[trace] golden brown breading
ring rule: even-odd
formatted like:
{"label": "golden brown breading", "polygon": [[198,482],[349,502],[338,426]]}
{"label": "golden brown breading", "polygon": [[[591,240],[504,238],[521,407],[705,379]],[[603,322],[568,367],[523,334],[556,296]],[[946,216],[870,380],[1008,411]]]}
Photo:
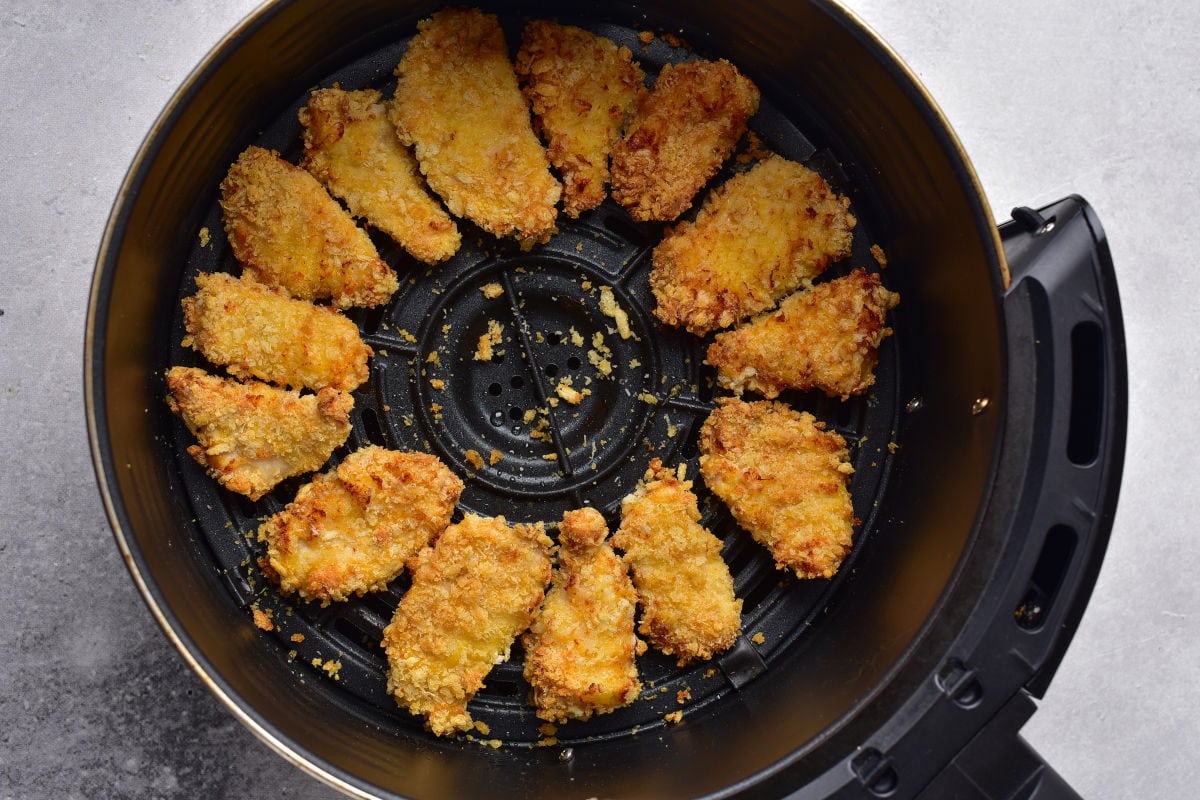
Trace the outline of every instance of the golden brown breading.
{"label": "golden brown breading", "polygon": [[734,330],[717,335],[708,350],[706,361],[717,368],[719,385],[740,395],[745,388],[772,399],[785,389],[820,389],[830,396],[844,398],[865,393],[874,382],[879,343],[893,331],[885,325],[885,314],[899,303],[899,296],[881,285],[879,277],[860,268],[845,277],[822,283],[786,298],[775,311],[761,315]]}
{"label": "golden brown breading", "polygon": [[636,102],[645,93],[644,74],[628,48],[577,27],[536,19],[527,25],[516,60],[516,71],[547,143],[550,160],[563,177],[564,213],[573,218],[603,202],[609,180],[609,157]]}
{"label": "golden brown breading", "polygon": [[339,308],[379,305],[388,301],[398,286],[396,274],[381,258],[367,235],[310,173],[285,161],[276,153],[252,145],[239,156],[222,182],[220,203],[229,242],[246,275],[261,283],[284,288],[291,296],[307,300],[331,299]]}
{"label": "golden brown breading", "polygon": [[464,484],[432,454],[392,451],[372,445],[349,454],[336,469],[315,476],[312,482],[300,488],[294,501],[259,527],[258,539],[269,547],[262,567],[284,592],[325,603],[382,589],[402,572],[407,561],[446,529]]}
{"label": "golden brown breading", "polygon": [[303,126],[304,154],[301,165],[316,177],[334,195],[345,201],[351,212],[388,234],[418,260],[431,264],[450,258],[460,247],[460,235],[454,222],[426,188],[415,158],[400,142],[378,91],[368,90],[349,92],[336,87],[313,92],[306,107],[298,113]]}
{"label": "golden brown breading", "polygon": [[708,487],[728,505],[736,522],[770,550],[779,569],[790,568],[801,578],[831,578],[851,549],[854,518],[848,483],[852,471],[844,439],[835,432],[823,430],[824,425],[807,412],[797,412],[779,401],[745,402],[727,397],[702,425],[700,437],[701,473]]}
{"label": "golden brown breading", "polygon": [[700,515],[691,482],[680,480],[674,471],[664,468],[660,460],[654,458],[636,490],[622,501],[622,524],[612,540],[629,566],[642,610],[638,631],[652,645],[668,655],[676,655],[680,667],[695,659],[706,659],[731,647],[740,633],[742,600],[735,597],[732,576],[721,555],[722,542],[699,523]]}
{"label": "golden brown breading", "polygon": [[850,254],[855,218],[848,212],[849,200],[834,193],[818,173],[778,156],[766,159],[747,172],[735,176],[708,195],[694,222],[683,222],[668,231],[654,251],[650,285],[657,301],[656,316],[668,325],[682,326],[697,336],[732,324],[743,318],[773,307],[777,301],[820,274],[829,264]]}
{"label": "golden brown breading", "polygon": [[533,701],[540,718],[554,722],[589,718],[595,713],[607,713],[636,699],[641,689],[634,657],[646,649],[634,632],[637,597],[624,564],[605,540],[609,534],[603,516],[593,508],[565,512],[560,529],[558,557],[552,585],[534,622],[522,639],[526,654],[523,674],[533,688]]}
{"label": "golden brown breading", "polygon": [[207,374],[204,370],[175,366],[166,373],[168,407],[181,418],[199,443],[188,447],[188,453],[224,487],[256,501],[285,478],[319,469],[348,437],[351,427],[348,414],[354,406],[351,395],[328,387],[315,394],[304,395],[255,381],[244,383]]}
{"label": "golden brown breading", "polygon": [[528,107],[520,91],[502,31],[495,16],[475,9],[446,9],[421,22],[397,68],[398,83],[390,115],[403,144],[411,145],[431,188],[442,197],[452,214],[469,219],[491,234],[529,241],[546,241],[554,231],[561,186],[550,172],[547,155],[533,130]]}
{"label": "golden brown breading", "polygon": [[716,62],[698,61],[664,65],[651,92],[642,97],[621,141],[614,148],[612,159],[612,196],[637,220],[671,221],[688,208],[697,192],[717,172],[747,128],[747,120],[758,111],[759,89],[730,63],[722,59]]}
{"label": "golden brown breading", "polygon": [[471,728],[472,721],[466,707],[494,665],[507,659],[513,642],[531,624],[551,577],[551,541],[540,524],[510,526],[502,517],[488,518],[467,514],[462,521],[446,529],[434,546],[424,549],[410,566],[413,571],[412,586],[403,597],[390,624],[385,628],[383,642],[389,662],[388,689],[409,712],[426,716],[431,729],[437,736]]}
{"label": "golden brown breading", "polygon": [[373,350],[362,341],[356,325],[332,308],[290,298],[280,290],[224,273],[202,273],[196,277],[198,292],[182,301],[186,335],[181,344],[195,348],[211,362],[225,367],[235,378],[256,378],[281,385],[319,389],[329,387],[351,392],[368,378],[367,360]]}

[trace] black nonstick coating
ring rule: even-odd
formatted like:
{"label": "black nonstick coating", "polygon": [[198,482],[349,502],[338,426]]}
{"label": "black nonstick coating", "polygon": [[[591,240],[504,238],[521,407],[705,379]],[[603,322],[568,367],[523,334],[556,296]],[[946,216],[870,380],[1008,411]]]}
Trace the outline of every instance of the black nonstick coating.
{"label": "black nonstick coating", "polygon": [[[130,171],[101,249],[89,316],[85,388],[101,493],[135,581],[182,658],[239,719],[291,761],[346,791],[365,796],[442,798],[778,796],[819,780],[896,717],[939,668],[995,567],[989,557],[1008,532],[986,516],[1005,418],[1004,267],[995,226],[962,153],[936,109],[885,47],[842,10],[827,2],[762,2],[736,8],[711,2],[489,4],[505,22],[511,48],[526,17],[559,17],[628,43],[647,71],[691,54],[730,59],[761,87],[764,107],[750,123],[766,146],[812,166],[849,197],[859,221],[854,255],[826,275],[875,264],[865,248],[877,241],[890,257],[883,281],[902,295],[869,397],[844,403],[805,395],[786,398],[841,431],[851,445],[857,530],[854,551],[834,580],[797,582],[780,573],[697,482],[705,522],[721,537],[745,607],[745,637],[729,655],[685,671],[651,652],[639,661],[648,698],[614,714],[562,726],[548,747],[525,700],[519,649],[492,674],[470,711],[490,728],[474,740],[435,738],[385,694],[379,636],[404,588],[324,608],[282,600],[254,568],[257,524],[292,498],[302,479],[288,481],[255,505],[219,489],[183,451],[191,439],[165,406],[163,371],[172,364],[204,364],[180,345],[179,304],[202,269],[235,271],[216,208],[217,186],[236,155],[253,142],[275,148],[294,163],[300,151],[296,112],[311,89],[332,84],[390,90],[393,67],[430,4],[295,0],[266,7],[234,32],[197,70],[160,118]],[[369,442],[433,451],[466,479],[462,508],[519,520],[557,520],[565,508],[591,502],[615,525],[617,505],[655,455],[697,477],[695,433],[713,403],[712,375],[701,361],[706,343],[655,324],[646,292],[647,259],[661,228],[635,224],[608,202],[528,254],[464,225],[464,251],[432,272],[377,237],[381,253],[411,282],[385,310],[351,315],[375,350],[370,381],[357,392],[353,434],[333,460]],[[554,409],[554,446],[529,439],[523,412],[538,408],[562,374],[594,378],[584,404]],[[474,337],[487,318],[507,330],[503,361],[473,362]],[[638,337],[623,341],[597,309],[599,285],[611,286]],[[599,330],[611,352],[616,379],[602,382],[589,372],[590,335]],[[634,40],[640,29],[679,35],[694,52]],[[466,449],[504,454],[499,463],[477,470],[465,459]],[[276,632],[255,628],[250,607],[271,610]],[[505,295],[486,302],[477,286],[495,280]],[[664,724],[664,714],[683,709],[681,724]],[[991,398],[986,414],[971,413],[980,398]],[[572,325],[589,344],[574,345]]]}
{"label": "black nonstick coating", "polygon": [[[402,277],[400,291],[386,307],[349,313],[375,352],[369,381],[354,393],[353,433],[330,463],[367,444],[434,453],[467,484],[456,514],[502,515],[511,522],[559,521],[564,511],[586,505],[600,509],[615,532],[621,499],[633,490],[652,457],[671,467],[682,463],[695,482],[705,525],[722,539],[738,597],[744,599],[743,634],[732,651],[682,670],[672,659],[653,652],[638,660],[645,691],[641,700],[612,714],[561,726],[555,737],[562,748],[665,726],[664,715],[712,703],[769,668],[778,651],[799,645],[841,582],[852,580],[855,555],[870,544],[876,508],[893,457],[899,348],[894,337],[884,342],[875,386],[868,396],[843,402],[812,393],[783,397],[795,408],[811,411],[849,442],[855,471],[851,487],[858,519],[854,551],[834,580],[801,581],[775,568],[767,552],[734,523],[723,504],[707,492],[698,476],[697,433],[714,404],[714,371],[703,362],[709,341],[658,323],[648,285],[652,249],[662,238],[664,224],[636,223],[611,199],[576,221],[560,215],[558,234],[527,252],[461,221],[464,246],[452,260],[431,268],[416,261],[387,237],[371,231],[380,253]],[[239,607],[271,612],[275,630],[261,636],[263,647],[276,648],[311,680],[330,681],[365,702],[389,723],[420,732],[422,720],[397,707],[386,691],[386,660],[380,646],[381,634],[408,584],[404,575],[383,592],[327,606],[282,597],[255,566],[264,549],[253,536],[262,519],[284,507],[307,476],[289,480],[256,504],[220,488],[185,454],[191,435],[177,420],[170,430],[185,493],[219,574]],[[519,644],[510,660],[494,669],[469,711],[488,728],[487,738],[515,748],[546,742],[527,699]],[[804,120],[784,117],[766,97],[750,126],[763,147],[814,167],[840,192],[849,191],[835,156],[806,136]],[[204,220],[209,235],[195,240],[174,304],[192,293],[197,272],[241,271],[230,250],[215,197]],[[393,70],[408,43],[406,38],[367,55],[318,82],[347,89],[376,88],[389,98],[394,88]],[[657,38],[646,47],[635,29],[571,20],[630,48],[652,79],[664,63],[696,58],[697,53]],[[298,163],[301,153],[297,112],[308,99],[305,92],[252,141]],[[853,255],[830,269],[825,277],[846,274],[852,265],[875,268],[869,222],[858,208]],[[632,335],[624,339],[599,306],[600,287],[608,287],[627,314]],[[176,314],[168,363],[207,366],[196,353],[181,347],[182,321]],[[476,359],[477,342],[493,321],[504,326],[503,338],[490,362]],[[577,406],[558,401],[554,388],[565,377],[589,392]],[[524,18],[509,15],[502,19],[511,48],[518,46]],[[735,156],[711,183],[715,186],[752,160]],[[502,296],[490,300],[481,289],[492,283],[504,288]],[[592,363],[602,358],[612,367],[606,376]]]}

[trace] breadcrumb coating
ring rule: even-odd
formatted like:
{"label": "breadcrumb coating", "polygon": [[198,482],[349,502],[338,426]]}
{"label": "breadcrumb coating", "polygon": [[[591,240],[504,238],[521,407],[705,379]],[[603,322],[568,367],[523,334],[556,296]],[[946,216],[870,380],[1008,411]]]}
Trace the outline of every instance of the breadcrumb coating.
{"label": "breadcrumb coating", "polygon": [[773,400],[784,389],[810,390],[815,388],[842,400],[865,393],[874,383],[879,343],[893,331],[885,325],[886,313],[899,303],[899,295],[882,287],[879,277],[860,268],[845,277],[822,283],[786,298],[775,311],[761,315],[733,330],[718,334],[707,351],[707,362],[716,367],[719,385],[740,395],[746,389]]}
{"label": "breadcrumb coating", "polygon": [[594,713],[604,714],[634,701],[642,690],[634,658],[646,649],[634,632],[637,597],[624,564],[606,540],[609,531],[602,515],[592,507],[565,512],[559,533],[559,550],[551,587],[529,631],[522,638],[525,654],[524,675],[533,688],[533,700],[539,718],[554,722],[589,719]]}
{"label": "breadcrumb coating", "polygon": [[518,85],[503,33],[495,16],[475,9],[450,8],[418,23],[418,33],[410,42],[396,70],[398,82],[390,114],[401,141],[412,147],[431,188],[441,197],[452,214],[469,219],[494,236],[512,236],[528,242],[546,241],[554,231],[561,186],[551,173],[548,157],[532,128],[529,111]]}
{"label": "breadcrumb coating", "polygon": [[851,549],[854,518],[848,483],[852,471],[844,438],[828,430],[808,412],[798,412],[777,401],[746,402],[727,397],[702,425],[700,435],[700,471],[707,486],[727,504],[736,522],[770,550],[779,569],[791,569],[799,578],[831,578]]}
{"label": "breadcrumb coating", "polygon": [[544,598],[545,589],[551,578],[551,542],[541,523],[509,525],[503,517],[487,518],[467,514],[462,521],[447,528],[432,547],[425,548],[412,562],[412,585],[401,601],[390,624],[385,628],[383,642],[389,663],[388,690],[409,712],[426,716],[430,729],[438,736],[471,729],[473,723],[466,707],[494,665],[508,659],[512,643],[531,623]]}
{"label": "breadcrumb coating", "polygon": [[334,470],[315,476],[312,482],[300,488],[294,501],[259,527],[258,540],[268,545],[263,570],[287,593],[296,592],[302,599],[329,602],[382,589],[402,572],[407,561],[446,529],[463,487],[462,481],[435,457],[424,453],[391,451],[373,445],[353,452]]}
{"label": "breadcrumb coating", "polygon": [[634,492],[623,499],[621,527],[613,537],[613,546],[624,552],[642,610],[638,632],[652,645],[668,655],[675,655],[680,666],[699,659],[708,659],[732,646],[740,632],[742,600],[735,597],[732,576],[721,555],[722,542],[699,523],[700,514],[691,481],[681,481],[674,471],[664,468],[659,458],[651,461],[647,473]]}
{"label": "breadcrumb coating", "polygon": [[697,61],[664,65],[651,91],[641,98],[623,139],[615,146],[612,157],[612,196],[637,220],[673,221],[690,206],[694,197],[730,155],[740,137],[746,132],[748,119],[757,112],[760,96],[756,86],[727,61]]}
{"label": "breadcrumb coating", "polygon": [[815,278],[833,262],[850,255],[855,218],[849,212],[849,199],[836,194],[819,174],[795,162],[774,155],[729,180],[708,195],[694,222],[683,222],[668,231],[653,253],[650,285],[657,302],[655,315],[667,325],[680,326],[697,335],[729,326],[746,317],[774,307],[777,301]]}
{"label": "breadcrumb coating", "polygon": [[367,360],[373,351],[362,340],[356,325],[334,309],[287,297],[281,290],[224,273],[202,273],[196,277],[197,293],[182,300],[185,335],[181,345],[194,348],[211,362],[225,367],[230,374],[242,379],[255,378],[275,384],[319,390],[328,387],[351,392],[368,378]]}
{"label": "breadcrumb coating", "polygon": [[303,127],[304,155],[301,164],[335,195],[344,201],[351,212],[387,234],[418,260],[431,264],[447,259],[456,253],[462,240],[454,221],[428,192],[414,156],[399,140],[379,92],[374,90],[346,91],[336,87],[314,91],[305,107],[298,114]]}
{"label": "breadcrumb coating", "polygon": [[312,175],[282,159],[277,153],[252,145],[239,156],[221,183],[220,203],[230,246],[248,276],[263,284],[281,287],[294,297],[307,300],[330,300],[340,308],[385,304],[398,287],[396,275],[379,254],[368,236]]}
{"label": "breadcrumb coating", "polygon": [[222,486],[256,501],[286,478],[318,470],[347,438],[351,428],[349,416],[354,404],[351,395],[328,387],[308,396],[255,381],[244,383],[211,375],[200,369],[176,366],[166,372],[167,403],[171,411],[180,417],[199,443],[188,447],[188,453]]}
{"label": "breadcrumb coating", "polygon": [[619,47],[608,39],[574,26],[535,19],[526,26],[516,61],[516,71],[542,133],[547,142],[549,159],[563,178],[563,211],[573,219],[604,201],[609,181],[609,158],[638,99],[646,92],[644,73],[626,46]]}

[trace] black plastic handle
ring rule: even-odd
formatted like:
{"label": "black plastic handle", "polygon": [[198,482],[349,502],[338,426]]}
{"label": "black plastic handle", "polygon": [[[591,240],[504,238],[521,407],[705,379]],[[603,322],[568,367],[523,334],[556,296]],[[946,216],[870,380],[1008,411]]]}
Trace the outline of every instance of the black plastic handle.
{"label": "black plastic handle", "polygon": [[1035,710],[1034,698],[1043,696],[1076,630],[1095,583],[1108,542],[1118,498],[1126,437],[1127,387],[1124,334],[1114,269],[1104,232],[1093,210],[1082,197],[1072,196],[1040,209],[1015,208],[1012,221],[1000,229],[1013,280],[1004,300],[1009,352],[1005,446],[999,473],[1011,485],[999,488],[998,497],[1014,503],[1009,523],[1015,531],[1029,531],[1024,544],[1003,562],[1008,574],[990,589],[992,619],[963,654],[964,670],[971,681],[1012,693],[949,764],[920,794],[921,798],[957,797],[966,800],[1078,800],[1078,795],[1020,736],[1018,730]]}
{"label": "black plastic handle", "polygon": [[1000,231],[1013,279],[1003,298],[1008,370],[1003,395],[1003,435],[993,484],[981,517],[983,550],[970,555],[979,568],[961,579],[973,604],[968,619],[890,727],[862,745],[829,774],[838,787],[824,796],[845,800],[900,798],[979,800],[1079,800],[1067,783],[1020,737],[1019,730],[1035,710],[1077,628],[1103,560],[1115,512],[1125,448],[1127,385],[1123,327],[1114,271],[1104,232],[1086,200],[1073,196],[1038,210],[1018,209]]}

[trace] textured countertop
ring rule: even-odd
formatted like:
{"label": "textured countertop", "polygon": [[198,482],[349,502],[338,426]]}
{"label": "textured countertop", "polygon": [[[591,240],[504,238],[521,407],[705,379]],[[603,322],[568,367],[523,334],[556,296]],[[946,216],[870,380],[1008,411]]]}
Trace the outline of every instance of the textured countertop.
{"label": "textured countertop", "polygon": [[[109,210],[129,162],[154,119],[194,65],[256,4],[246,0],[78,3],[10,0],[0,6],[0,145],[4,165],[0,242],[0,627],[0,798],[332,797],[335,793],[275,755],[231,717],[184,666],[143,604],[117,552],[95,486],[85,427],[81,380],[84,321],[94,258]],[[1118,272],[1128,344],[1130,407],[1127,456],[1119,511],[1102,574],[1072,646],[1024,735],[1085,798],[1174,798],[1194,796],[1200,770],[1195,751],[1200,739],[1200,551],[1191,526],[1200,515],[1200,494],[1194,488],[1200,442],[1191,403],[1200,393],[1195,295],[1200,283],[1191,254],[1200,251],[1200,228],[1195,221],[1200,133],[1200,3],[1167,3],[920,0],[906,3],[860,0],[849,4],[899,52],[938,100],[969,153],[997,217],[1016,205],[1037,206],[1077,192],[1091,200],[1106,227]]]}

